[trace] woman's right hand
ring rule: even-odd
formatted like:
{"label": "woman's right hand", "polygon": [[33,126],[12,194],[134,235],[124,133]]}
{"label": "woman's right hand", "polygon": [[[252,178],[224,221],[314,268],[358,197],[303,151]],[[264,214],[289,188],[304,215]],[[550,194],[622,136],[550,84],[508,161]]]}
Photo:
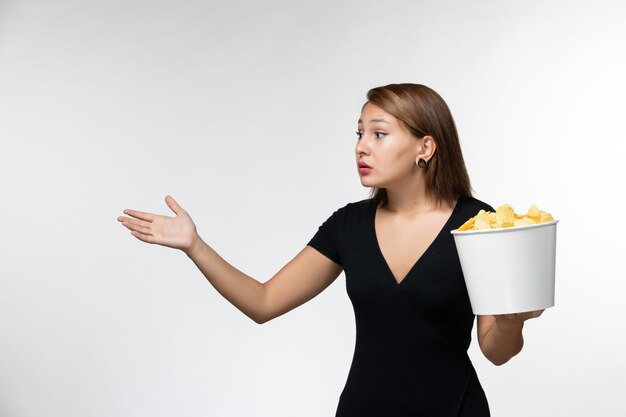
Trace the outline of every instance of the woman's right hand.
{"label": "woman's right hand", "polygon": [[116,219],[126,227],[131,230],[131,234],[141,241],[153,244],[157,244],[183,250],[186,254],[191,251],[199,239],[195,225],[188,214],[169,194],[165,199],[166,204],[176,215],[176,217],[171,217],[159,215],[127,209],[122,212],[135,218],[121,216]]}

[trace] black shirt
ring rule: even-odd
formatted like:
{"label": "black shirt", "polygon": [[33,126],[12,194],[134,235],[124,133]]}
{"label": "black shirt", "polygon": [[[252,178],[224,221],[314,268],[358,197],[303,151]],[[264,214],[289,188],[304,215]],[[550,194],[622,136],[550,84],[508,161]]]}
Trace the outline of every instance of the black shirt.
{"label": "black shirt", "polygon": [[374,224],[376,207],[371,198],[349,203],[338,209],[320,226],[308,244],[344,268],[347,293],[353,305],[356,324],[356,339],[353,359],[346,383],[339,400],[336,417],[465,416],[490,417],[488,402],[468,355],[474,318],[453,237],[450,232],[478,213],[480,209],[495,211],[491,206],[471,196],[459,199],[447,221],[435,239],[413,266],[401,283],[397,282],[383,256],[377,241]]}

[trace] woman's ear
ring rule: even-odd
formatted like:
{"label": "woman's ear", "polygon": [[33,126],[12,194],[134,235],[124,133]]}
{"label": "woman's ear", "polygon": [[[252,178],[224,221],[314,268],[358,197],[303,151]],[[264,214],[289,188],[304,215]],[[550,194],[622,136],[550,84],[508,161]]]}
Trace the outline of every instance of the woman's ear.
{"label": "woman's ear", "polygon": [[433,155],[436,149],[436,144],[434,140],[431,135],[427,135],[421,138],[421,143],[418,149],[417,158],[422,158],[428,161]]}

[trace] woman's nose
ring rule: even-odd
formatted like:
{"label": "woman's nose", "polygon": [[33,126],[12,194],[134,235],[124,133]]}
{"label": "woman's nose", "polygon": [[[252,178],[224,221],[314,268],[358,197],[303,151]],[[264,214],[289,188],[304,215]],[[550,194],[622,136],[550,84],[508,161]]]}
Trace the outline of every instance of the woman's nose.
{"label": "woman's nose", "polygon": [[363,138],[356,143],[355,149],[357,154],[367,153],[366,152],[370,150],[369,149],[368,145],[365,143],[365,139]]}

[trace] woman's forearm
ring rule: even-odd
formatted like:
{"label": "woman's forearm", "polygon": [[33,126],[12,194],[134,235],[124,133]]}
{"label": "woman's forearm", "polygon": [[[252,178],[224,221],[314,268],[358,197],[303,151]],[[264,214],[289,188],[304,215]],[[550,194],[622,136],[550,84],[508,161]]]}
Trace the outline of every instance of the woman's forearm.
{"label": "woman's forearm", "polygon": [[245,274],[227,262],[215,251],[198,236],[196,236],[196,240],[192,248],[185,252],[215,289],[231,303],[241,311],[257,323],[261,323],[264,321],[263,302],[265,289],[264,284]]}
{"label": "woman's forearm", "polygon": [[484,354],[490,361],[496,365],[501,365],[507,362],[521,351],[524,343],[522,334],[523,322],[518,324],[510,325],[500,325],[495,321],[489,331],[485,334],[484,339],[481,345]]}

